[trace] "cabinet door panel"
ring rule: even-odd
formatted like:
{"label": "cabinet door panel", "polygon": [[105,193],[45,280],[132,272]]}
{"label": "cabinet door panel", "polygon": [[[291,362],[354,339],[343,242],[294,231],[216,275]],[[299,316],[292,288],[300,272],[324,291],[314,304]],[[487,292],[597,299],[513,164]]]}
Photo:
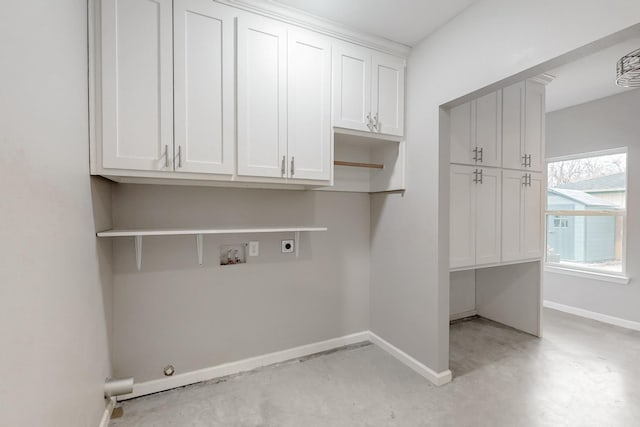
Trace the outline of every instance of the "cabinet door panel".
{"label": "cabinet door panel", "polygon": [[473,143],[472,132],[474,125],[474,102],[469,102],[453,108],[450,110],[450,161],[454,163],[471,164],[475,163],[472,158]]}
{"label": "cabinet door panel", "polygon": [[537,258],[542,256],[543,228],[543,210],[542,205],[544,184],[543,179],[543,175],[539,173],[530,173],[531,177],[530,180],[531,184],[523,188],[524,201],[523,212],[523,258]]}
{"label": "cabinet door panel", "polygon": [[371,50],[354,46],[340,45],[335,48],[333,64],[333,115],[333,126],[364,131],[369,131],[367,116],[371,113]]}
{"label": "cabinet door panel", "polygon": [[504,168],[515,169],[524,169],[523,159],[524,117],[524,103],[525,89],[524,82],[522,82],[503,89],[502,94],[503,99],[502,106],[502,160]]}
{"label": "cabinet door panel", "polygon": [[405,61],[396,57],[375,53],[372,58],[372,67],[371,112],[377,119],[377,132],[391,135],[402,136],[404,128],[404,83]]}
{"label": "cabinet door panel", "polygon": [[545,125],[545,87],[543,84],[526,81],[525,133],[524,138],[524,152],[531,157],[529,170],[541,172],[544,162],[543,156]]}
{"label": "cabinet door panel", "polygon": [[315,34],[290,31],[288,37],[288,138],[289,178],[324,180],[330,180],[332,164],[331,153],[331,46],[329,41]]}
{"label": "cabinet door panel", "polygon": [[[265,18],[249,16],[243,16],[238,19],[237,37],[238,85],[237,109],[238,133],[237,149],[238,161],[238,175],[244,175],[266,177],[287,177],[286,148],[286,100],[286,25]],[[282,169],[284,159],[284,172]]]}
{"label": "cabinet door panel", "polygon": [[175,145],[181,157],[175,166],[177,171],[187,172],[232,174],[234,167],[234,61],[234,17],[231,8],[205,0],[175,0],[174,38],[175,94]]}
{"label": "cabinet door panel", "polygon": [[502,195],[502,261],[506,262],[519,260],[523,258],[522,251],[523,244],[522,243],[523,235],[522,230],[523,208],[522,197],[524,172],[503,170]]}
{"label": "cabinet door panel", "polygon": [[471,266],[475,264],[475,249],[476,243],[475,239],[476,231],[476,197],[475,186],[478,184],[473,183],[475,167],[452,165],[450,167],[450,268],[456,268],[460,267]]}
{"label": "cabinet door panel", "polygon": [[476,265],[499,263],[501,259],[501,212],[502,208],[501,203],[501,169],[481,168],[482,174],[481,182],[475,186],[476,192]]}
{"label": "cabinet door panel", "polygon": [[172,0],[103,0],[101,11],[102,152],[102,167],[155,171],[172,170],[173,144]]}
{"label": "cabinet door panel", "polygon": [[479,98],[475,101],[476,107],[476,130],[475,147],[482,151],[478,156],[478,165],[487,166],[501,166],[502,147],[502,137],[501,126],[502,116],[501,112],[502,106],[502,95],[500,90],[489,94]]}

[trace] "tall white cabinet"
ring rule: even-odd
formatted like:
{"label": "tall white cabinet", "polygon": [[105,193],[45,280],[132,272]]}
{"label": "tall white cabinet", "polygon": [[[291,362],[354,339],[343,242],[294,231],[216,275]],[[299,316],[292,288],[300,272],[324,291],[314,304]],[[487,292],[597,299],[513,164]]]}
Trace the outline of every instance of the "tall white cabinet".
{"label": "tall white cabinet", "polygon": [[536,81],[526,81],[489,94],[450,109],[450,268],[456,270],[536,260],[542,258],[543,244],[543,200],[545,188],[543,169],[544,123],[544,84]]}

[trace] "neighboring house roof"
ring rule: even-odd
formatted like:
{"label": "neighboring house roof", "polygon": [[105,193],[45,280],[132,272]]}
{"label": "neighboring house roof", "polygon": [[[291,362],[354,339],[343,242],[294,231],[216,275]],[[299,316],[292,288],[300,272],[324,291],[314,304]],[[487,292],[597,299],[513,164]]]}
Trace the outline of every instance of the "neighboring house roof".
{"label": "neighboring house roof", "polygon": [[548,192],[559,196],[564,197],[586,206],[591,207],[618,208],[618,205],[608,201],[584,192],[585,191],[567,189],[553,188],[549,188]]}
{"label": "neighboring house roof", "polygon": [[588,179],[572,183],[562,184],[557,187],[563,189],[584,190],[597,190],[601,191],[606,190],[619,190],[624,191],[626,184],[625,172]]}

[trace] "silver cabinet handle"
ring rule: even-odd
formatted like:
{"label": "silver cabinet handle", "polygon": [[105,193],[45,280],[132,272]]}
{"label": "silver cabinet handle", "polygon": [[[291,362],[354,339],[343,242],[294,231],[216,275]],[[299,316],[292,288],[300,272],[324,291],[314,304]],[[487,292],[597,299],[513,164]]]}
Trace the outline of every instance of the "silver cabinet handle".
{"label": "silver cabinet handle", "polygon": [[281,175],[284,176],[285,174],[285,162],[286,156],[284,156],[282,157],[281,168]]}
{"label": "silver cabinet handle", "polygon": [[373,126],[371,116],[369,112],[366,117],[367,121],[367,126],[370,131],[374,130],[373,129]]}
{"label": "silver cabinet handle", "polygon": [[179,144],[178,149],[178,156],[177,154],[178,160],[178,168],[182,168],[182,160],[181,147]]}
{"label": "silver cabinet handle", "polygon": [[292,156],[291,163],[291,176],[293,176],[295,172],[295,158],[296,157]]}
{"label": "silver cabinet handle", "polygon": [[165,159],[165,168],[169,168],[168,148],[168,145],[165,145],[164,155]]}
{"label": "silver cabinet handle", "polygon": [[523,180],[522,185],[525,186],[531,187],[531,174],[524,174],[523,176]]}
{"label": "silver cabinet handle", "polygon": [[471,151],[475,154],[474,155],[472,159],[475,162],[479,161],[478,160],[478,148],[477,146]]}
{"label": "silver cabinet handle", "polygon": [[528,154],[527,157],[527,166],[530,167],[531,167],[531,154]]}
{"label": "silver cabinet handle", "polygon": [[474,173],[474,177],[473,182],[477,184],[482,184],[483,182],[483,170],[481,169],[475,169],[473,173]]}
{"label": "silver cabinet handle", "polygon": [[380,132],[380,129],[379,124],[380,126],[378,114],[377,112],[374,117],[374,120],[373,127],[375,131]]}
{"label": "silver cabinet handle", "polygon": [[483,148],[481,148],[476,152],[479,154],[478,161],[482,163],[483,161]]}
{"label": "silver cabinet handle", "polygon": [[527,165],[527,156],[525,153],[522,157],[522,161],[521,165],[524,167],[528,166]]}
{"label": "silver cabinet handle", "polygon": [[527,167],[531,167],[531,154],[524,154],[522,157],[523,161],[522,166]]}

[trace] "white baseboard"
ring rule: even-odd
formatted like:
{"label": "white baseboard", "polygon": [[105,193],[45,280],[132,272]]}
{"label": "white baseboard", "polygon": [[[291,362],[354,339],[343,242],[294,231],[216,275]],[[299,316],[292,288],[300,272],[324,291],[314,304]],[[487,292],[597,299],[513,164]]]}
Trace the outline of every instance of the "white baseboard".
{"label": "white baseboard", "polygon": [[450,370],[437,373],[411,356],[391,344],[372,332],[370,332],[370,341],[422,376],[437,386],[440,386],[449,383],[452,379],[452,374]]}
{"label": "white baseboard", "polygon": [[99,425],[99,427],[108,427],[113,410],[114,409],[116,400],[114,396],[109,399]]}
{"label": "white baseboard", "polygon": [[452,378],[451,370],[436,372],[370,331],[364,331],[358,333],[268,354],[176,375],[171,377],[163,378],[134,384],[132,393],[116,397],[118,401],[126,400],[179,387],[252,370],[258,368],[295,359],[349,345],[366,341],[370,341],[406,365],[437,386],[443,385],[450,382]]}
{"label": "white baseboard", "polygon": [[544,307],[586,318],[617,326],[638,331],[640,331],[640,322],[632,321],[587,310],[554,302],[546,300],[543,303]]}
{"label": "white baseboard", "polygon": [[452,321],[462,319],[468,317],[475,316],[479,313],[474,309],[472,310],[467,311],[460,313],[454,313],[450,314],[450,321]]}
{"label": "white baseboard", "polygon": [[369,340],[369,331],[361,332],[307,345],[233,362],[180,374],[170,377],[134,384],[133,392],[129,394],[118,396],[118,401],[130,399],[183,386],[252,370],[258,368],[294,359]]}

